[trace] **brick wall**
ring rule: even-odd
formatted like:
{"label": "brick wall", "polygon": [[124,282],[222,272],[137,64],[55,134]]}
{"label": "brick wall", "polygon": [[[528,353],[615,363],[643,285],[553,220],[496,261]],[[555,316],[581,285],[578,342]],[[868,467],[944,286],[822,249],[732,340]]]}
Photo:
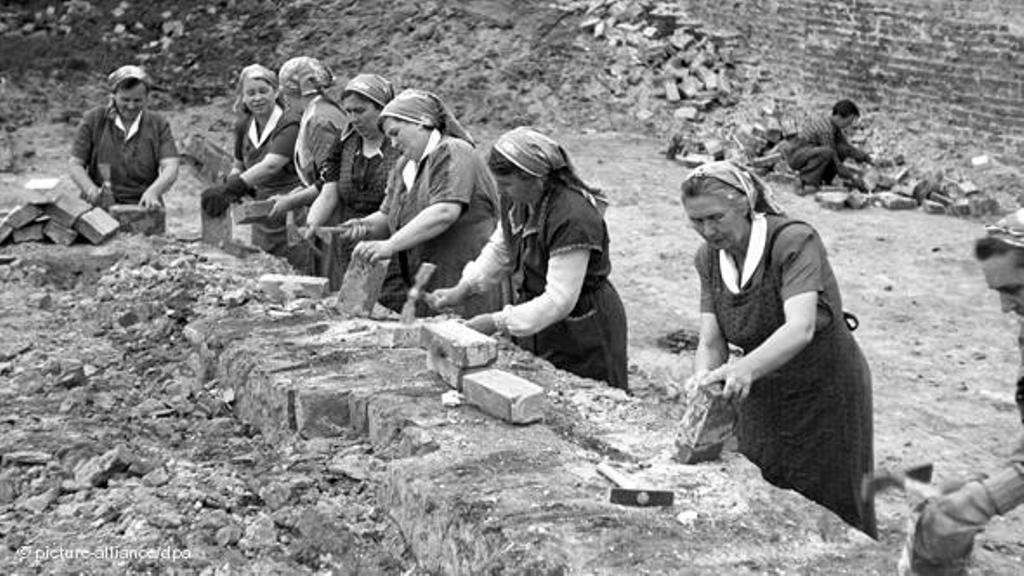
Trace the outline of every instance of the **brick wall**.
{"label": "brick wall", "polygon": [[848,97],[923,113],[951,132],[983,136],[1010,153],[1024,154],[1024,0],[685,0],[691,14],[712,25],[739,30],[768,63],[807,92]]}

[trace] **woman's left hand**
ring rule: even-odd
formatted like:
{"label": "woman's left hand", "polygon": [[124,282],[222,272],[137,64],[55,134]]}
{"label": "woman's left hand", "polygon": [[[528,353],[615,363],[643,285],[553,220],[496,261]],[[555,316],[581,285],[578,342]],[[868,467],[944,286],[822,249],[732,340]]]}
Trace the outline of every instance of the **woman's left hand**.
{"label": "woman's left hand", "polygon": [[753,374],[741,368],[737,371],[738,363],[724,365],[706,374],[699,385],[704,385],[716,382],[724,382],[722,393],[723,398],[730,400],[736,399],[740,402],[744,401],[748,396],[753,382]]}
{"label": "woman's left hand", "polygon": [[268,215],[268,218],[275,219],[283,216],[292,209],[291,204],[291,198],[287,195],[278,195],[273,198],[274,204]]}
{"label": "woman's left hand", "polygon": [[353,252],[354,256],[365,259],[367,261],[373,263],[390,258],[394,252],[389,241],[384,240],[382,241],[363,241],[357,244]]}
{"label": "woman's left hand", "polygon": [[485,335],[491,335],[497,332],[497,326],[493,314],[488,313],[478,315],[467,321],[465,325]]}

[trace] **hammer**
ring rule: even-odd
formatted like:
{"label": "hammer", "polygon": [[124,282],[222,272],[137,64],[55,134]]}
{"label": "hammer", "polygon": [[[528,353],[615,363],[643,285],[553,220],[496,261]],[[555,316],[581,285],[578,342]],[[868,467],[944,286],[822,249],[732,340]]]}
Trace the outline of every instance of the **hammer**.
{"label": "hammer", "polygon": [[612,467],[606,463],[597,464],[597,471],[617,486],[611,489],[609,501],[614,504],[642,507],[659,506],[672,506],[674,502],[674,492],[667,490],[640,489],[630,477]]}
{"label": "hammer", "polygon": [[429,281],[436,269],[436,265],[428,262],[422,262],[415,275],[413,286],[408,290],[406,302],[403,306],[401,313],[401,322],[405,324],[412,324],[415,319],[416,302],[421,298],[423,289]]}
{"label": "hammer", "polygon": [[942,493],[940,489],[930,484],[932,478],[933,466],[930,462],[901,470],[892,471],[883,469],[865,475],[862,480],[862,495],[865,502],[871,501],[877,493],[890,488],[898,488],[924,499],[932,498]]}

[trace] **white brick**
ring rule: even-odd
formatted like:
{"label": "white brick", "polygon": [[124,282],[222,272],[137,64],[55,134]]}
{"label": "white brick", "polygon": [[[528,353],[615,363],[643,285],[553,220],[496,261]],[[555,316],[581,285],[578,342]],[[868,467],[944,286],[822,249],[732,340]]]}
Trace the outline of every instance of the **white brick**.
{"label": "white brick", "polygon": [[512,423],[525,424],[537,421],[542,419],[546,400],[543,388],[527,380],[497,369],[490,369],[464,374],[462,392],[467,402],[493,416]]}
{"label": "white brick", "polygon": [[429,353],[436,354],[448,359],[455,365],[461,368],[470,368],[481,367],[491,364],[497,357],[497,341],[470,328],[455,320],[426,324],[423,329],[423,346]]}

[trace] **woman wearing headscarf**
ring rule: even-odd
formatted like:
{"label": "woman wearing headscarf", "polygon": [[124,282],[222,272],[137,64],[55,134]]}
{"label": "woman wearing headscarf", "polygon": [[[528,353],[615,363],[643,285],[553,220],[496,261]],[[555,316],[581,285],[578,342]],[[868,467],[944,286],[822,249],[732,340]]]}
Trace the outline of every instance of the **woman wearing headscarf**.
{"label": "woman wearing headscarf", "polygon": [[467,266],[455,287],[438,290],[428,296],[428,303],[443,308],[496,284],[503,277],[511,276],[514,303],[497,312],[482,314],[469,320],[468,325],[483,333],[508,332],[520,346],[572,373],[606,382],[627,391],[627,322],[622,302],[608,278],[611,269],[608,231],[602,215],[606,202],[602,192],[582,182],[563,147],[545,135],[524,126],[505,133],[495,142],[487,163],[497,182],[501,197],[500,224],[479,256]]}
{"label": "woman wearing headscarf", "polygon": [[[759,467],[765,479],[777,486],[795,490],[836,513],[848,523],[872,537],[878,537],[873,503],[861,498],[861,478],[873,470],[872,395],[870,370],[846,320],[838,287],[821,239],[809,224],[786,218],[772,199],[768,185],[747,170],[727,161],[706,164],[693,171],[682,183],[682,199],[689,221],[705,241],[696,254],[695,264],[701,280],[701,327],[691,386],[723,386],[721,394],[740,403],[736,430],[740,452]],[[729,362],[729,344],[742,348],[743,356]]]}
{"label": "woman wearing headscarf", "polygon": [[107,84],[110,91],[110,102],[86,112],[79,127],[73,144],[69,168],[71,178],[78,188],[81,196],[91,204],[124,203],[136,204],[149,209],[159,209],[163,206],[162,197],[177,178],[179,163],[178,153],[169,123],[160,115],[146,109],[151,80],[143,69],[133,65],[125,65],[108,75]]}
{"label": "woman wearing headscarf", "polygon": [[[235,110],[241,115],[234,128],[234,166],[225,183],[208,188],[202,193],[201,204],[203,210],[212,217],[220,217],[230,205],[248,195],[260,201],[289,192],[301,183],[295,171],[293,156],[300,123],[299,114],[293,109],[287,108],[279,97],[278,77],[273,71],[259,64],[252,64],[240,72]],[[305,270],[308,263],[308,250],[289,248],[284,216],[278,216],[264,224],[253,223],[253,244],[266,252],[286,258],[296,269]]]}
{"label": "woman wearing headscarf", "polygon": [[[453,284],[458,281],[463,267],[480,252],[495,228],[499,201],[494,182],[483,161],[475,152],[472,139],[438,97],[420,90],[405,90],[386,105],[379,115],[380,128],[401,154],[390,176],[386,195],[379,209],[371,215],[344,223],[349,238],[362,241],[354,248],[353,257],[377,261],[397,256],[405,284],[409,287],[420,264],[428,261],[437,267],[426,289]],[[465,298],[454,311],[466,318],[501,308],[501,293],[498,289]],[[430,313],[422,304],[416,311],[421,315]]]}
{"label": "woman wearing headscarf", "polygon": [[[314,238],[318,228],[368,216],[378,210],[384,197],[389,175],[400,154],[399,150],[391,145],[381,130],[378,121],[381,112],[394,96],[392,85],[386,78],[375,74],[360,74],[351,79],[345,86],[341,99],[341,108],[349,119],[348,129],[334,143],[321,171],[322,189],[311,207],[307,220],[307,238]],[[355,243],[339,238],[333,242],[334,249],[327,273],[333,290],[339,289]],[[390,303],[392,307],[401,305],[405,294],[397,294]],[[391,267],[391,278],[397,278],[398,262],[394,260]]]}

